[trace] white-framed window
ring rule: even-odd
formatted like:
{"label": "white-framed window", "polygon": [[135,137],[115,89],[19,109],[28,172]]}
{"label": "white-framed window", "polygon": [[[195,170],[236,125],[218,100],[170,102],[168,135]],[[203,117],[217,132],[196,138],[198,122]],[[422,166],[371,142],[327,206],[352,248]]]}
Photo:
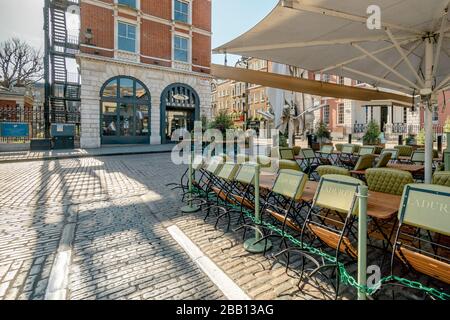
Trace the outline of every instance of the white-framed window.
{"label": "white-framed window", "polygon": [[180,62],[189,63],[189,39],[178,35],[174,35],[174,60]]}
{"label": "white-framed window", "polygon": [[189,2],[177,0],[174,0],[174,19],[175,21],[179,21],[185,23],[189,23],[189,14]]}
{"label": "white-framed window", "polygon": [[330,107],[331,106],[327,105],[323,107],[323,123],[325,124],[329,124],[330,108]]}
{"label": "white-framed window", "polygon": [[137,8],[137,0],[117,0],[117,3],[120,4],[128,6],[135,9]]}
{"label": "white-framed window", "polygon": [[117,40],[118,49],[121,50],[134,53],[136,52],[136,26],[131,24],[119,21],[118,24],[118,42]]}
{"label": "white-framed window", "polygon": [[337,124],[342,125],[344,124],[344,121],[345,107],[343,103],[342,103],[338,105],[338,111]]}

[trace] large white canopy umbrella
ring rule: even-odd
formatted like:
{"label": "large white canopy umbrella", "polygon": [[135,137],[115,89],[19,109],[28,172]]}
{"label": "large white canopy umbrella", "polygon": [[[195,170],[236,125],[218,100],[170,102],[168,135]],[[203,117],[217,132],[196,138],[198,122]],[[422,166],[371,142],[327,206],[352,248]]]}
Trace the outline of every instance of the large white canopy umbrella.
{"label": "large white canopy umbrella", "polygon": [[[413,95],[420,95],[420,104],[425,110],[426,149],[425,176],[426,183],[431,181],[432,153],[433,140],[432,133],[432,116],[431,109],[437,102],[437,95],[444,90],[450,89],[450,26],[448,10],[450,0],[281,0],[268,16],[248,32],[214,50],[215,53],[230,53],[254,57],[300,67],[318,73],[335,74],[363,81],[380,88],[387,88]],[[378,8],[381,20],[371,18],[377,18]]]}

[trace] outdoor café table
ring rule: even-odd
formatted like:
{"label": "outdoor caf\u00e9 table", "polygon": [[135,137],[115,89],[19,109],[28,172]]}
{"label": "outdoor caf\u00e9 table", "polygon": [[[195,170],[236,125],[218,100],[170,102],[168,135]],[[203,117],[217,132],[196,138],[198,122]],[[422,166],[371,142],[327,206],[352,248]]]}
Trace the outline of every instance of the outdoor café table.
{"label": "outdoor caf\u00e9 table", "polygon": [[424,170],[424,165],[406,164],[400,164],[396,163],[394,164],[388,164],[387,167],[393,169],[401,170],[403,171],[407,171],[411,173],[416,173]]}
{"label": "outdoor caf\u00e9 table", "polygon": [[[390,220],[396,215],[401,201],[401,196],[371,191],[369,191],[367,214],[373,218],[383,220]],[[314,181],[308,181],[302,196],[302,200],[306,202],[312,202],[319,183]],[[264,189],[270,190],[272,187],[277,175],[269,172],[262,172],[260,178],[260,187]]]}

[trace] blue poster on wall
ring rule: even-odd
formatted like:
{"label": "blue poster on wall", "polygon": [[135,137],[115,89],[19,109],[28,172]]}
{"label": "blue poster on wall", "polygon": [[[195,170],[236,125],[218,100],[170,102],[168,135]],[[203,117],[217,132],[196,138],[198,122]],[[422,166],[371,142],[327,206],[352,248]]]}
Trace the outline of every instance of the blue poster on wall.
{"label": "blue poster on wall", "polygon": [[0,123],[0,136],[5,137],[28,137],[29,135],[29,127],[27,123]]}

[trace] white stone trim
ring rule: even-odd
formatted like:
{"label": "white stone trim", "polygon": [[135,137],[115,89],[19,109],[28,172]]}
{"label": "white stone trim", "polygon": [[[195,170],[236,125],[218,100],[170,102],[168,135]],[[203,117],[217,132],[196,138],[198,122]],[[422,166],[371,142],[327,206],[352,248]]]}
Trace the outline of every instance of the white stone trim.
{"label": "white stone trim", "polygon": [[105,57],[101,56],[96,56],[89,54],[83,53],[79,53],[77,56],[78,59],[88,59],[100,61],[113,63],[122,64],[133,66],[141,68],[152,69],[177,73],[181,74],[197,76],[208,80],[214,77],[210,75],[193,71],[187,71],[178,69],[174,69],[169,67],[159,66],[151,64],[130,61],[118,60],[114,58]]}
{"label": "white stone trim", "polygon": [[96,46],[92,45],[84,44],[80,44],[80,46],[93,49],[98,49],[103,51],[114,52],[114,49],[112,49],[101,47]]}
{"label": "white stone trim", "polygon": [[148,56],[141,54],[140,56],[144,58],[156,60],[167,62],[171,63],[172,61],[173,60],[163,59],[165,58],[160,58],[156,57]]}

